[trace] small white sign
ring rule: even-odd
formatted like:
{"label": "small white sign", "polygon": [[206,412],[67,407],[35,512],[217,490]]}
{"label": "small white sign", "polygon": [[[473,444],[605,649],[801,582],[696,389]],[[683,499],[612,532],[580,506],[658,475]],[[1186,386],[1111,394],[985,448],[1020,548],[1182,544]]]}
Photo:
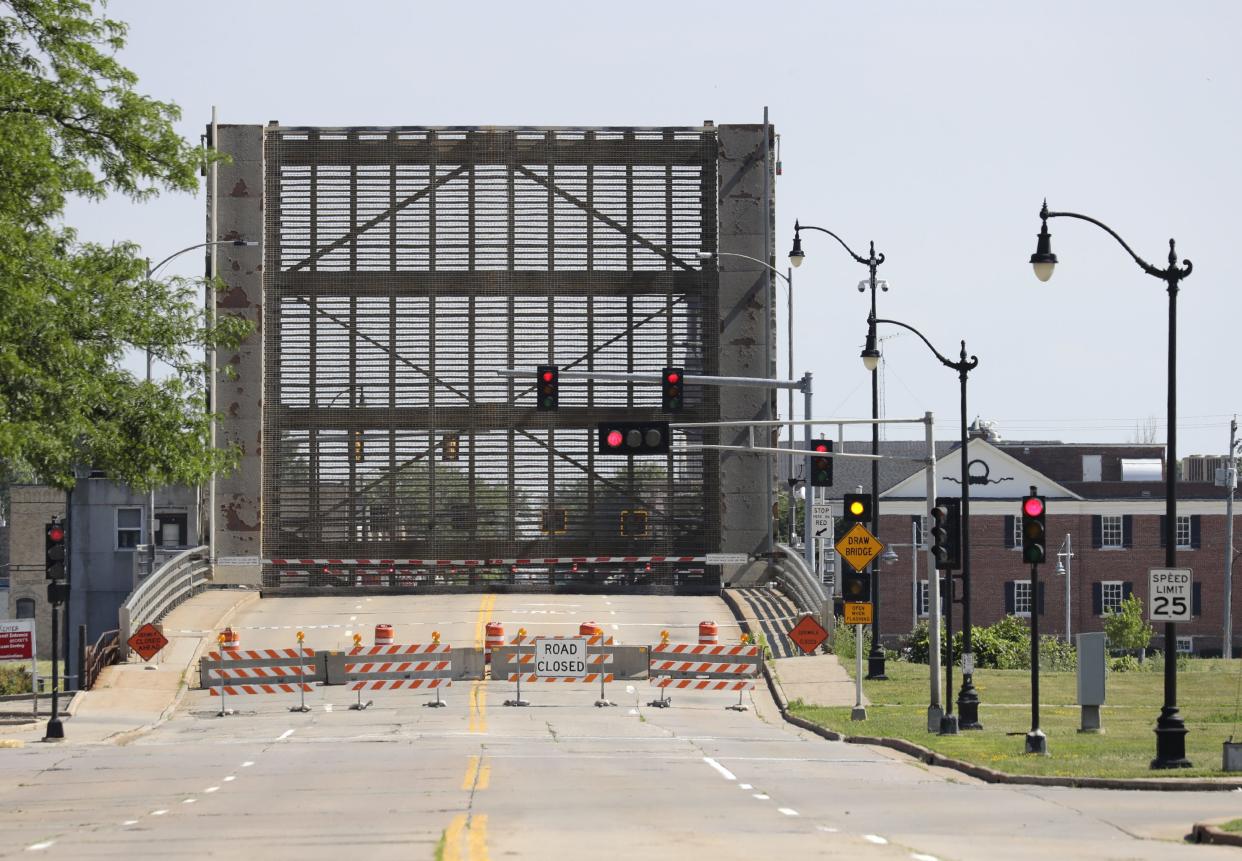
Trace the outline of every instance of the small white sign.
{"label": "small white sign", "polygon": [[1215,486],[1220,487],[1237,489],[1237,470],[1231,467],[1224,467],[1215,469]]}
{"label": "small white sign", "polygon": [[744,553],[708,553],[706,556],[706,564],[711,565],[736,564],[745,564],[750,561],[749,556]]}
{"label": "small white sign", "polygon": [[1149,592],[1150,598],[1149,621],[1180,622],[1190,622],[1192,618],[1192,569],[1149,568]]}
{"label": "small white sign", "polygon": [[564,639],[538,638],[534,640],[535,652],[535,675],[539,677],[580,677],[587,674],[587,638],[568,638]]}
{"label": "small white sign", "polygon": [[815,537],[824,537],[832,526],[832,508],[830,503],[826,502],[816,502],[812,504],[812,524]]}
{"label": "small white sign", "polygon": [[261,558],[256,556],[222,556],[216,558],[215,563],[222,566],[257,566],[262,564]]}

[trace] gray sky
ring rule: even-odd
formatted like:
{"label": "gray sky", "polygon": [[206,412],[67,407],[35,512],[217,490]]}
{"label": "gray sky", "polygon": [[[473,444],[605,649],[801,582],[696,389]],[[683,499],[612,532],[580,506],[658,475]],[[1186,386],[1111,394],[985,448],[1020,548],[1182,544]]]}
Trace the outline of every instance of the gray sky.
{"label": "gray sky", "polygon": [[[1106,233],[1086,223],[1060,219],[1049,223],[1060,264],[1052,281],[1041,285],[1030,272],[1040,205],[1092,215],[1113,227],[1146,260],[1164,266],[1169,236],[1196,265],[1179,298],[1179,453],[1217,453],[1227,447],[1229,414],[1241,410],[1238,202],[1242,197],[1242,66],[1237,51],[1242,5],[1235,2],[815,2],[479,2],[468,4],[373,2],[152,2],[113,0],[107,11],[132,25],[124,60],[140,77],[142,91],[183,107],[182,133],[196,141],[215,103],[222,122],[303,125],[680,125],[761,121],[764,104],[780,136],[783,173],[776,186],[778,264],[784,268],[795,218],[836,231],[861,254],[871,238],[889,259],[880,270],[893,289],[880,297],[879,314],[915,325],[951,357],[963,337],[982,363],[971,376],[971,414],[997,420],[1004,438],[1127,442],[1150,416],[1164,441],[1167,298],[1163,283],[1144,274]],[[806,234],[807,261],[794,275],[796,369],[816,373],[817,416],[868,416],[869,387],[859,359],[868,305],[854,285],[867,273],[826,235]],[[155,259],[203,238],[202,195],[168,196],[141,207],[122,200],[71,207],[70,218],[87,240],[138,240]],[[912,335],[886,342],[886,413],[895,418],[935,411],[942,439],[957,435],[957,382]],[[193,252],[168,271],[201,274],[201,257]],[[779,367],[785,368],[783,287]]]}

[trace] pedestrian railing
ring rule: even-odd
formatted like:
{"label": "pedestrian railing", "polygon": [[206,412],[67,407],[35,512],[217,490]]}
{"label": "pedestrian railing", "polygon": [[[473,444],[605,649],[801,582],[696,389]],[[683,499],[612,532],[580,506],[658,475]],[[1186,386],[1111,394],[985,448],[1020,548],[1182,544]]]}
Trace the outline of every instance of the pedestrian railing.
{"label": "pedestrian railing", "polygon": [[157,622],[178,605],[206,588],[211,570],[207,547],[201,546],[180,553],[170,559],[142,582],[122,605],[119,611],[119,660],[128,658],[128,641],[132,633],[144,624]]}

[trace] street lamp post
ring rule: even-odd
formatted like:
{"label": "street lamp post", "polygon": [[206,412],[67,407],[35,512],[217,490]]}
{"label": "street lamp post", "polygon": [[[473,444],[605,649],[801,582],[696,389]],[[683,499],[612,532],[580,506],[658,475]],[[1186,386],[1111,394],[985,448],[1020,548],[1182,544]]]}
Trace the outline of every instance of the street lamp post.
{"label": "street lamp post", "polygon": [[[146,279],[149,283],[162,267],[177,257],[190,251],[202,248],[226,245],[238,247],[255,246],[258,242],[237,239],[204,242],[195,244],[176,251],[153,266],[148,262]],[[155,487],[151,486],[148,498],[148,524],[147,529],[149,549],[148,575],[154,574],[156,553],[155,538]],[[148,384],[152,382],[153,356],[149,346],[146,350],[146,380]],[[214,379],[209,382],[214,387],[215,383]]]}
{"label": "street lamp post", "polygon": [[[961,478],[960,542],[962,593],[962,623],[963,643],[961,688],[958,695],[958,726],[963,729],[983,729],[978,718],[979,700],[978,693],[973,683],[973,656],[971,606],[971,568],[969,530],[970,496],[969,474],[967,400],[968,375],[978,364],[978,357],[967,355],[963,339],[958,362],[951,361],[938,351],[919,330],[899,320],[870,319],[867,345],[862,354],[864,365],[871,370],[878,366],[879,358],[875,335],[877,324],[888,324],[903,328],[917,335],[944,366],[957,371],[960,385],[960,464]],[[949,588],[949,600],[952,601],[953,589]]]}
{"label": "street lamp post", "polygon": [[[1165,281],[1169,298],[1168,314],[1167,383],[1167,424],[1165,546],[1165,566],[1175,568],[1176,550],[1176,301],[1181,281],[1194,270],[1191,261],[1185,259],[1179,267],[1174,238],[1169,240],[1168,266],[1162,269],[1148,263],[1137,255],[1119,235],[1105,224],[1091,217],[1075,213],[1049,211],[1045,202],[1040,212],[1041,225],[1036,252],[1031,256],[1030,261],[1039,280],[1046,282],[1052,275],[1057,259],[1051,248],[1051,238],[1047,228],[1048,218],[1067,217],[1089,222],[1104,230],[1120,244],[1145,273]],[[1150,764],[1153,769],[1183,768],[1192,766],[1185,754],[1186,727],[1177,707],[1176,623],[1165,622],[1165,639],[1164,702],[1156,726],[1156,755]]]}
{"label": "street lamp post", "polygon": [[[865,258],[857,254],[836,234],[822,227],[803,225],[796,221],[794,243],[788,258],[794,268],[801,265],[805,257],[800,240],[800,230],[805,229],[819,231],[832,237],[859,263],[868,267],[869,275],[867,286],[859,285],[860,292],[869,286],[871,307],[869,316],[868,344],[875,344],[876,296],[878,285],[882,291],[888,291],[888,285],[877,281],[877,269],[885,260],[885,254],[876,254],[874,240],[870,244],[869,256]],[[878,563],[874,559],[870,565],[873,614],[871,651],[868,656],[868,680],[886,680],[884,652],[881,643],[881,622],[880,581]],[[877,362],[876,366],[868,366],[871,374],[872,436],[871,491],[873,498],[872,533],[879,537],[879,411]]]}
{"label": "street lamp post", "polygon": [[1071,615],[1072,575],[1072,560],[1074,556],[1072,549],[1072,534],[1067,533],[1057,554],[1058,560],[1055,572],[1058,576],[1065,576],[1065,639],[1067,643],[1071,643]]}

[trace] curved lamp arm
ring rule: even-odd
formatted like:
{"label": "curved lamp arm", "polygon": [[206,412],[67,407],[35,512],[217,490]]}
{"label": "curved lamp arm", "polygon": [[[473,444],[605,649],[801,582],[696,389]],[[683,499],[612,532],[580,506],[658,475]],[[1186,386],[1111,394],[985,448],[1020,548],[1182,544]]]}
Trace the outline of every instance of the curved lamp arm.
{"label": "curved lamp arm", "polygon": [[1169,244],[1168,269],[1161,269],[1149,263],[1135,253],[1119,234],[1107,225],[1092,217],[1078,213],[1049,211],[1045,200],[1039,216],[1046,223],[1048,218],[1067,217],[1082,220],[1093,224],[1102,229],[1114,238],[1146,273],[1160,279],[1177,281],[1189,275],[1194,267],[1190,260],[1183,260],[1183,267],[1179,269],[1177,265],[1178,261],[1175,249],[1175,240],[1170,237]]}
{"label": "curved lamp arm", "polygon": [[961,343],[960,362],[952,362],[939,352],[922,333],[913,327],[903,322],[889,319],[876,319],[874,323],[881,323],[895,325],[905,329],[917,335],[933,353],[943,365],[963,373],[966,373],[978,366],[978,360],[976,356],[972,355],[967,359],[964,339]]}
{"label": "curved lamp arm", "polygon": [[809,225],[801,225],[796,220],[795,225],[795,234],[804,229],[815,230],[826,234],[837,240],[840,245],[859,263],[865,265],[880,265],[885,261],[885,257],[883,253],[876,255],[874,247],[874,242],[871,243],[871,259],[864,258],[856,253],[836,234],[831,231],[821,227]]}
{"label": "curved lamp arm", "polygon": [[189,246],[173,253],[148,269],[147,278],[153,278],[155,273],[166,264],[180,255],[199,248],[222,245],[231,245],[237,247],[257,246],[258,242],[237,239],[233,240],[223,240],[204,242]]}

